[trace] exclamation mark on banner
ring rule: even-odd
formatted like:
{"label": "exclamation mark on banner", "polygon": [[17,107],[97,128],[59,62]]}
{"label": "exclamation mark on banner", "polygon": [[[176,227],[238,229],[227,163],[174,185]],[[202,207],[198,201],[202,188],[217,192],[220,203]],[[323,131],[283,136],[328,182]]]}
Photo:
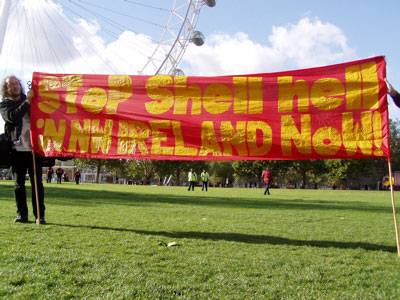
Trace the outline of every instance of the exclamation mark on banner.
{"label": "exclamation mark on banner", "polygon": [[375,148],[374,153],[375,156],[383,156],[382,145],[383,141],[382,140],[382,129],[381,114],[377,111],[376,110],[373,114],[373,135]]}

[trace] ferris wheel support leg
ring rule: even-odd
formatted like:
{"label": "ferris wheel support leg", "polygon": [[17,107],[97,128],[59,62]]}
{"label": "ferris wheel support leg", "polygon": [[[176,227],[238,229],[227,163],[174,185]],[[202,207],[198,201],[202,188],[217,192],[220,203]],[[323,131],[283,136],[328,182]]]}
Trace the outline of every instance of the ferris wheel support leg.
{"label": "ferris wheel support leg", "polygon": [[2,52],[3,44],[6,31],[8,22],[9,13],[11,4],[11,0],[0,0],[0,55]]}

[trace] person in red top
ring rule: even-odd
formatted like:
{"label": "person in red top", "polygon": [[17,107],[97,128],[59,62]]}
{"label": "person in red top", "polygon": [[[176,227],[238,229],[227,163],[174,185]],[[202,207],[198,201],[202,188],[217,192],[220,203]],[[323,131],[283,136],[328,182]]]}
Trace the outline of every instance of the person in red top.
{"label": "person in red top", "polygon": [[265,188],[264,194],[265,196],[268,192],[268,195],[270,195],[269,188],[271,183],[272,175],[268,167],[262,172],[262,176],[261,174],[264,184]]}

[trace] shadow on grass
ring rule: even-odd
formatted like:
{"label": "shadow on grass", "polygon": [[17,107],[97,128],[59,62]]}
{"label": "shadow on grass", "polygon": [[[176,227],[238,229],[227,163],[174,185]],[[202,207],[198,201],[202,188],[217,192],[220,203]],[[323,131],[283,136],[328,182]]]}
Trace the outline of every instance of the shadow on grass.
{"label": "shadow on grass", "polygon": [[83,228],[99,230],[104,230],[135,233],[140,235],[161,236],[172,238],[182,238],[206,240],[217,241],[221,241],[238,242],[252,244],[265,244],[276,245],[299,246],[327,248],[352,249],[362,249],[370,251],[384,251],[393,253],[397,252],[397,248],[393,246],[382,245],[363,242],[351,242],[329,241],[307,240],[299,240],[267,235],[253,235],[238,233],[212,232],[206,232],[184,231],[180,232],[158,231],[140,230],[125,228],[118,228],[90,225],[78,225],[54,223],[48,223],[48,225],[76,228]]}
{"label": "shadow on grass", "polygon": [[[313,199],[309,200],[301,199],[277,199],[269,196],[264,198],[252,198],[238,196],[234,198],[227,196],[226,198],[218,197],[211,197],[203,195],[197,195],[189,194],[185,195],[186,190],[184,186],[180,195],[164,193],[154,194],[139,193],[134,191],[124,192],[116,192],[104,190],[89,190],[70,188],[67,189],[63,188],[52,187],[46,189],[46,202],[55,205],[90,206],[94,206],[101,204],[136,206],[142,206],[154,204],[169,204],[199,206],[207,206],[237,208],[266,209],[308,210],[336,210],[359,211],[385,213],[392,213],[389,207],[374,205],[360,201],[339,201],[319,199]],[[5,190],[0,190],[0,197],[8,198],[5,194]],[[12,187],[8,187],[8,194]]]}
{"label": "shadow on grass", "polygon": [[229,196],[225,198],[219,197],[211,197],[203,195],[196,195],[190,194],[184,195],[186,191],[183,186],[181,195],[163,193],[155,194],[149,194],[134,192],[116,192],[100,190],[96,191],[90,190],[74,189],[72,188],[68,190],[52,187],[47,194],[47,198],[51,201],[50,203],[58,205],[93,206],[100,204],[123,205],[133,206],[155,204],[172,204],[183,205],[227,207],[232,208],[274,209],[303,210],[346,210],[391,213],[390,207],[374,205],[360,201],[338,201],[318,199],[309,200],[299,199],[278,199],[271,197],[253,199],[246,197],[237,197],[233,198]]}

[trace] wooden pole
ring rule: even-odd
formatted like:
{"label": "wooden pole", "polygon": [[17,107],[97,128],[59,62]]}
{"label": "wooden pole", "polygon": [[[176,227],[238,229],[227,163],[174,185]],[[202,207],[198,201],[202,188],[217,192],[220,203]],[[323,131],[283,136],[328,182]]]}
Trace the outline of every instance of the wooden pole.
{"label": "wooden pole", "polygon": [[[32,152],[31,150],[32,156],[33,171],[34,181],[34,187],[33,187],[35,191],[36,205],[37,213],[36,224],[40,224],[41,215],[39,201],[38,185],[37,174],[37,168],[36,164],[35,153],[33,149],[33,139],[32,132],[30,129],[30,139],[32,147]],[[27,83],[29,88],[29,91],[27,95],[27,98],[31,105],[31,97],[29,97],[29,92],[32,92],[32,96],[34,96],[32,89],[32,82],[28,81]]]}
{"label": "wooden pole", "polygon": [[398,256],[400,257],[400,248],[399,233],[396,216],[396,210],[394,198],[393,183],[394,179],[392,175],[392,173],[390,159],[388,159],[389,177],[390,188],[391,194],[391,201],[392,205],[393,217],[394,222],[396,239],[397,251]]}
{"label": "wooden pole", "polygon": [[41,218],[39,201],[38,188],[38,182],[36,174],[37,174],[36,169],[36,165],[35,154],[33,150],[32,150],[33,168],[34,182],[34,186],[36,202],[37,215],[36,224],[40,224],[40,218]]}

